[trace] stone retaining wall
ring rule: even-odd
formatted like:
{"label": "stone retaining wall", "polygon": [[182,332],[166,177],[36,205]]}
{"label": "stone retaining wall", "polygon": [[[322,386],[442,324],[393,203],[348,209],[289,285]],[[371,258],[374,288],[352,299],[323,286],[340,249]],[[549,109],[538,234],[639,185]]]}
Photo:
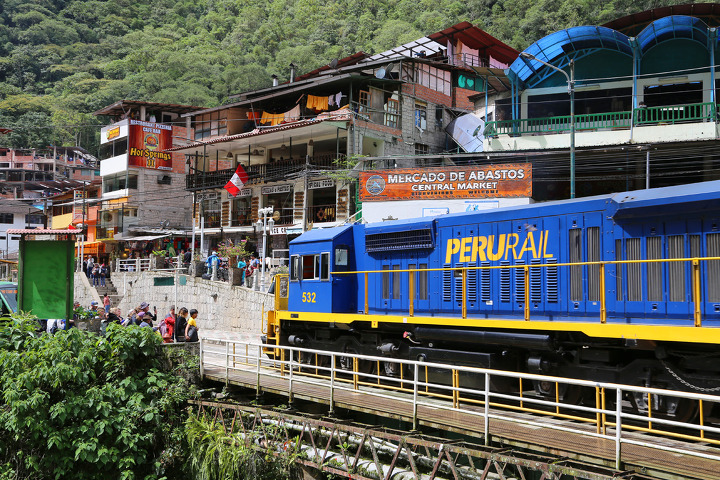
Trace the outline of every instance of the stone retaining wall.
{"label": "stone retaining wall", "polygon": [[[189,310],[193,308],[198,310],[198,326],[202,336],[207,336],[209,331],[219,331],[231,333],[259,334],[262,326],[262,312],[274,307],[274,295],[265,294],[243,287],[230,285],[226,282],[203,280],[197,277],[184,276],[187,281],[186,285],[177,285],[177,309],[184,306]],[[125,295],[118,306],[122,309],[123,317],[131,308],[139,306],[141,302],[148,302],[151,308],[156,305],[159,319],[167,314],[171,305],[175,304],[175,286],[154,286],[154,278],[171,278],[171,275],[158,272],[119,272],[113,275],[112,279],[119,295]]]}
{"label": "stone retaining wall", "polygon": [[83,272],[76,272],[74,278],[74,300],[79,302],[83,307],[88,308],[92,301],[97,301],[100,306],[102,303],[101,299],[96,290],[92,287],[88,278]]}

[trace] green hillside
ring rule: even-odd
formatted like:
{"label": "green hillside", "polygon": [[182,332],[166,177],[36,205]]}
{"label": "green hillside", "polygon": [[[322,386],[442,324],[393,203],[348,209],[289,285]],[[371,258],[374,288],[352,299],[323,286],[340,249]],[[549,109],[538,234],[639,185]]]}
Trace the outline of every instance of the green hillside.
{"label": "green hillside", "polygon": [[81,145],[95,152],[99,127],[90,113],[121,98],[209,107],[224,103],[229,95],[270,85],[272,73],[286,79],[291,61],[298,66],[300,74],[357,51],[378,52],[467,20],[520,50],[550,32],[576,25],[603,23],[627,14],[661,6],[688,2],[611,0],[603,2],[582,0],[318,0],[3,0],[0,4],[0,127],[15,128],[13,133],[0,137],[0,145],[18,147],[44,147],[48,145]]}

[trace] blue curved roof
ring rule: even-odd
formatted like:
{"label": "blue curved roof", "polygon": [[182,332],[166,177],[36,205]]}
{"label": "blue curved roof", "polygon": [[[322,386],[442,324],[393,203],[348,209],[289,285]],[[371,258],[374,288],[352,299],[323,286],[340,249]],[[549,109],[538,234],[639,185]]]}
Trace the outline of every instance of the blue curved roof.
{"label": "blue curved roof", "polygon": [[653,47],[662,42],[668,40],[680,38],[695,40],[703,45],[707,45],[709,33],[707,24],[699,18],[689,16],[677,15],[661,18],[651,23],[637,35],[637,39],[640,49],[643,54]]}
{"label": "blue curved roof", "polygon": [[[607,49],[619,51],[628,55],[633,55],[628,36],[606,27],[596,26],[579,26],[552,33],[532,44],[524,51],[543,61],[554,64],[561,68],[567,63],[563,58],[566,54],[582,50],[595,49]],[[510,72],[514,73],[520,81],[524,82],[539,71],[548,67],[537,61],[518,57],[509,67]]]}

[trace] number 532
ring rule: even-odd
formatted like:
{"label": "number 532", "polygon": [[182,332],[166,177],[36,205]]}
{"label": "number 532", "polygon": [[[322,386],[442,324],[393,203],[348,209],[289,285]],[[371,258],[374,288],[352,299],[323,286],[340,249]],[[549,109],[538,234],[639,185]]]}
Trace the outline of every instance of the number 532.
{"label": "number 532", "polygon": [[316,293],[314,292],[303,292],[302,295],[302,302],[307,303],[316,303]]}

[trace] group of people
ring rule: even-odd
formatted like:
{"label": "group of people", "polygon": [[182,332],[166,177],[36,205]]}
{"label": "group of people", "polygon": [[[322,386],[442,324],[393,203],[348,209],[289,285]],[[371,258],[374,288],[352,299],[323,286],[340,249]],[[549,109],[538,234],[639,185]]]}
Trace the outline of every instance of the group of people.
{"label": "group of people", "polygon": [[[253,253],[248,257],[243,257],[239,258],[236,267],[237,268],[242,270],[242,276],[240,285],[250,287],[252,287],[252,280],[254,272],[260,267],[260,261]],[[216,251],[212,251],[211,255],[206,260],[207,275],[211,276],[214,268],[220,268],[221,260]]]}
{"label": "group of people", "polygon": [[[158,321],[157,306],[150,310],[150,306],[147,302],[143,302],[137,307],[130,310],[124,318],[120,308],[111,309],[108,294],[103,298],[104,308],[100,309],[97,301],[92,301],[89,309],[101,322],[101,333],[105,333],[108,325],[112,323],[128,326],[134,325],[145,328],[150,328],[161,336],[164,343],[185,342],[195,342],[199,341],[197,321],[198,311],[194,309],[189,310],[183,306],[176,314],[174,305],[170,307],[169,313]],[[79,302],[75,302],[75,308],[79,307]]]}
{"label": "group of people", "polygon": [[89,279],[90,278],[93,286],[105,286],[105,278],[109,276],[109,269],[105,263],[96,262],[92,255],[88,255],[83,262],[83,269]]}

